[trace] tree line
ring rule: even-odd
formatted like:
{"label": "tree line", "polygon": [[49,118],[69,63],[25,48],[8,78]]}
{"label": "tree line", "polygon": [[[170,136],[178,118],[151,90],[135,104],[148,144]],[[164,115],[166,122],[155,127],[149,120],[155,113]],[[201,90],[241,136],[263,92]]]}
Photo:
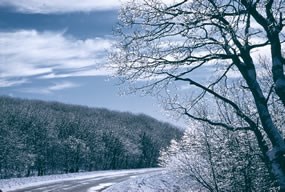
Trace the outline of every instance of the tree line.
{"label": "tree line", "polygon": [[55,102],[49,102],[19,99],[1,96],[0,101],[0,178],[4,178],[65,173],[85,171],[133,168],[154,167],[158,166],[158,162],[159,150],[169,144],[170,140],[181,135],[181,131],[169,124],[160,122],[143,114],[137,115],[125,112],[126,113],[73,105],[62,104]]}

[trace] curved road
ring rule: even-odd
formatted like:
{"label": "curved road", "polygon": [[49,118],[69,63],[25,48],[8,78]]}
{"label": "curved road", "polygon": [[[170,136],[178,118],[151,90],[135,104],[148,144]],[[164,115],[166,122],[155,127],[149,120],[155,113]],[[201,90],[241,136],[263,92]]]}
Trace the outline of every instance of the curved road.
{"label": "curved road", "polygon": [[132,177],[135,177],[144,174],[155,172],[159,171],[157,170],[147,170],[149,171],[140,172],[122,173],[118,173],[114,174],[110,172],[110,175],[100,176],[95,176],[90,178],[82,179],[78,179],[63,181],[58,181],[51,183],[39,185],[31,187],[21,188],[21,189],[6,191],[9,192],[97,192],[101,191],[114,184],[117,183],[124,181]]}

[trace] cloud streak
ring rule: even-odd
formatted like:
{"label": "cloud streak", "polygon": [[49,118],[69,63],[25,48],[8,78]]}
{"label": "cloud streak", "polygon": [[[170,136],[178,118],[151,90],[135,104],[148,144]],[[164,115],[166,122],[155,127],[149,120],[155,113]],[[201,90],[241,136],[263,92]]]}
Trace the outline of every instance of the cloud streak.
{"label": "cloud streak", "polygon": [[21,89],[20,91],[23,92],[28,93],[45,94],[51,94],[56,91],[59,91],[72,88],[78,87],[81,86],[72,82],[66,81],[62,81],[64,82],[60,82],[54,83],[54,84],[47,87],[28,88]]}
{"label": "cloud streak", "polygon": [[106,50],[111,48],[112,42],[111,40],[99,38],[92,39],[80,40],[69,37],[65,37],[64,33],[56,32],[48,32],[40,33],[34,30],[19,30],[21,31],[9,32],[0,32],[0,87],[6,86],[15,84],[10,80],[15,79],[23,78],[27,79],[32,77],[43,78],[56,78],[78,76],[89,76],[108,75],[112,73],[103,67],[107,63],[106,54]]}
{"label": "cloud streak", "polygon": [[[5,6],[14,7],[17,11],[27,13],[37,13],[46,14],[57,13],[80,12],[88,12],[102,10],[118,9],[121,5],[122,3],[131,2],[130,0],[81,0],[83,1],[75,0],[1,0],[0,2],[0,6]],[[162,0],[163,2],[168,4],[172,4],[176,2],[180,2],[182,0]]]}
{"label": "cloud streak", "polygon": [[120,1],[116,0],[103,0],[105,1],[97,0],[84,0],[82,1],[74,0],[23,0],[1,0],[0,2],[0,6],[10,6],[16,8],[18,12],[39,13],[46,14],[53,13],[57,13],[78,12],[80,11],[87,12],[99,10],[105,10],[118,8],[120,5]]}
{"label": "cloud streak", "polygon": [[14,80],[10,80],[0,79],[0,87],[9,87],[19,85],[26,83],[27,83],[27,80],[26,79]]}

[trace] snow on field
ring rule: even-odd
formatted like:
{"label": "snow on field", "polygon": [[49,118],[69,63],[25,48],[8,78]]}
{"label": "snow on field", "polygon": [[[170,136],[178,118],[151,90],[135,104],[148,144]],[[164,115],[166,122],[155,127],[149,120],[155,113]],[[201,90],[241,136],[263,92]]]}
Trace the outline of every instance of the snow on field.
{"label": "snow on field", "polygon": [[16,178],[12,179],[1,179],[0,182],[0,189],[4,192],[8,190],[13,190],[31,186],[36,186],[38,185],[52,183],[62,181],[73,180],[89,178],[93,178],[105,176],[117,176],[126,175],[130,173],[144,173],[153,170],[158,170],[156,169],[135,169],[131,170],[120,170],[104,171],[84,172],[80,173],[64,174],[54,175],[35,177]]}
{"label": "snow on field", "polygon": [[[172,174],[166,171],[161,171],[163,172],[159,172],[148,174],[141,176],[134,176],[130,179],[120,183],[112,185],[112,186],[102,192],[163,192],[176,192],[180,191],[187,192],[189,188],[188,189],[188,184],[190,184],[185,181],[181,180],[181,178],[176,177]],[[200,190],[196,190],[194,191],[198,191]]]}

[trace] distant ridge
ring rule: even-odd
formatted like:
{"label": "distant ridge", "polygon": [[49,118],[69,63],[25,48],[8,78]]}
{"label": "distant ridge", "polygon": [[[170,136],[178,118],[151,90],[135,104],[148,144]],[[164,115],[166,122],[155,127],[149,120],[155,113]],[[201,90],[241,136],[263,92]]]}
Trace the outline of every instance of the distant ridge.
{"label": "distant ridge", "polygon": [[160,149],[169,145],[170,140],[181,136],[181,131],[174,126],[167,123],[163,123],[153,118],[143,114],[134,115],[128,112],[119,112],[101,108],[93,108],[77,105],[64,104],[57,102],[51,102],[13,98],[0,95],[0,178],[4,178],[61,173],[112,169],[156,167]]}

